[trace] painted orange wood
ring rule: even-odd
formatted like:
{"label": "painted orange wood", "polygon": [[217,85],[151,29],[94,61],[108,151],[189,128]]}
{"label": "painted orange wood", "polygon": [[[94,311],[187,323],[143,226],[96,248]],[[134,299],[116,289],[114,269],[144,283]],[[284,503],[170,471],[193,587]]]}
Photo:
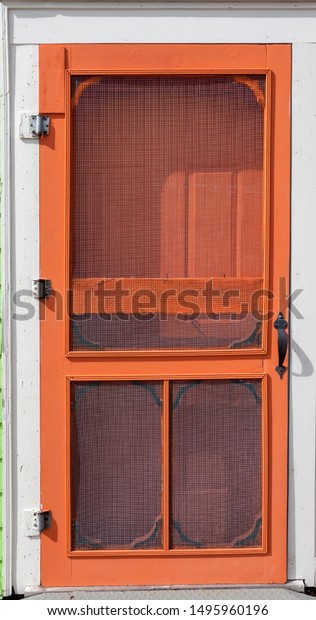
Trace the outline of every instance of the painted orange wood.
{"label": "painted orange wood", "polygon": [[[258,356],[249,353],[229,358],[219,352],[217,357],[202,356],[198,353],[176,357],[171,355],[139,357],[135,351],[129,356],[95,357],[89,353],[65,355],[67,349],[66,292],[68,287],[67,160],[67,129],[65,115],[52,113],[52,133],[40,143],[40,194],[41,276],[52,280],[55,295],[41,303],[41,500],[43,507],[52,510],[52,527],[41,535],[41,582],[43,586],[101,586],[252,583],[282,583],[286,581],[287,502],[287,372],[281,382],[275,370],[278,361],[276,332],[273,328],[273,317],[267,323],[267,354]],[[163,378],[258,377],[267,376],[266,417],[263,433],[266,452],[264,478],[266,482],[264,500],[268,530],[265,551],[246,554],[203,553],[162,556],[148,555],[133,557],[99,557],[88,552],[85,557],[69,554],[69,446],[67,442],[69,419],[69,398],[67,387],[70,378]],[[243,74],[271,71],[271,151],[270,164],[271,210],[266,216],[271,248],[265,250],[266,273],[270,273],[268,285],[272,292],[269,307],[274,319],[284,301],[279,295],[279,278],[284,278],[288,291],[289,257],[290,130],[291,47],[286,45],[65,45],[68,60],[67,71],[91,74],[106,71],[130,73],[196,72],[238,73]],[[44,49],[41,45],[40,60],[40,90],[48,97],[45,85],[47,67]],[[53,110],[56,100],[51,91],[51,105],[48,99],[45,110]]]}
{"label": "painted orange wood", "polygon": [[[195,44],[128,44],[107,44],[83,45],[67,45],[68,63],[68,69],[79,73],[86,72],[91,75],[95,72],[105,71],[135,73],[146,70],[150,73],[168,71],[192,73],[201,70],[211,72],[232,73],[246,74],[249,72],[257,74],[269,67],[267,62],[265,45],[255,45],[221,44],[217,45]],[[271,46],[276,51],[278,46]]]}
{"label": "painted orange wood", "polygon": [[39,110],[41,114],[61,113],[65,113],[65,85],[66,51],[64,46],[60,45],[40,45],[40,65],[47,67],[41,74],[41,80],[39,96]]}
{"label": "painted orange wood", "polygon": [[80,279],[74,278],[71,282],[71,289],[73,296],[72,310],[75,314],[94,313],[111,313],[122,312],[126,313],[153,312],[168,314],[185,314],[189,315],[197,311],[202,314],[256,312],[262,314],[262,295],[263,281],[259,278],[191,278],[178,279],[139,278],[101,279],[103,278]]}
{"label": "painted orange wood", "polygon": [[162,490],[163,521],[163,549],[168,552],[170,547],[169,543],[170,529],[169,531],[170,523],[170,460],[169,456],[170,444],[170,385],[168,380],[164,380],[164,385],[163,392],[164,412],[162,446],[163,477]]}

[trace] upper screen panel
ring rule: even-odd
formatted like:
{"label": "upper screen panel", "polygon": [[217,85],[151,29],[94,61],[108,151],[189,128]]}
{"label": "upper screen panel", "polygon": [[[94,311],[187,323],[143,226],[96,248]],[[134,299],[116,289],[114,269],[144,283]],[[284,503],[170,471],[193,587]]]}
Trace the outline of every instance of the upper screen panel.
{"label": "upper screen panel", "polygon": [[71,92],[71,200],[70,287],[73,292],[71,307],[71,350],[162,350],[261,349],[262,290],[264,283],[266,141],[265,136],[265,75],[229,75],[171,76],[73,76]]}

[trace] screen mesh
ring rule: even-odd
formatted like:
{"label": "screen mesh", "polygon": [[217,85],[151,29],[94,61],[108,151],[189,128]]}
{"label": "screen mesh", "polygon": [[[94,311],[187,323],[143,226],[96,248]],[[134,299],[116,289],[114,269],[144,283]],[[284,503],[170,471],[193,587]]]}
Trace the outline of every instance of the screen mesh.
{"label": "screen mesh", "polygon": [[172,548],[223,548],[262,547],[262,468],[261,445],[261,380],[220,380],[181,382],[172,382],[172,428],[170,541]]}
{"label": "screen mesh", "polygon": [[162,382],[107,382],[73,381],[71,385],[71,499],[72,549],[149,549],[160,548],[162,544],[162,526],[161,503],[162,471],[161,461],[162,439],[161,421],[162,417]]}
{"label": "screen mesh", "polygon": [[257,292],[263,288],[264,120],[265,96],[265,76],[205,76],[72,76],[71,189],[71,288],[73,292],[71,307],[71,348],[86,350],[230,348],[235,347],[256,348],[261,345],[260,324],[261,299]]}

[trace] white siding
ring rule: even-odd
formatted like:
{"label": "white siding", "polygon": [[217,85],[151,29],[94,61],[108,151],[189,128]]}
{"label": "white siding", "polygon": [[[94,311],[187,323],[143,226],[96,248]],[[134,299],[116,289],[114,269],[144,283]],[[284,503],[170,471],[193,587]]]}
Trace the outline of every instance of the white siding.
{"label": "white siding", "polygon": [[316,14],[315,5],[306,9],[298,8],[283,9],[270,7],[263,9],[247,7],[241,8],[230,8],[228,12],[223,8],[173,8],[166,6],[160,9],[155,6],[142,8],[139,3],[137,9],[116,7],[111,9],[99,8],[76,11],[60,6],[57,11],[53,9],[17,9],[11,12],[10,27],[10,42],[17,44],[56,43],[156,42],[161,43],[169,42],[180,43],[274,43],[313,42],[315,38],[315,22]]}
{"label": "white siding", "polygon": [[[24,532],[23,509],[40,505],[39,484],[40,478],[39,455],[39,331],[38,306],[34,299],[35,316],[29,321],[12,320],[12,425],[13,501],[12,510],[15,520],[12,535],[13,551],[12,564],[13,584],[16,591],[23,592],[25,585],[35,585],[39,583],[40,576],[39,553],[39,538],[27,538]],[[10,51],[11,131],[11,194],[12,258],[12,292],[31,288],[32,279],[38,277],[39,269],[39,149],[37,140],[20,140],[19,135],[20,112],[38,111],[38,46],[13,46]],[[24,314],[23,310],[15,308],[13,303],[12,313]]]}
{"label": "white siding", "polygon": [[316,334],[313,328],[316,316],[315,299],[315,286],[316,246],[315,239],[316,209],[316,88],[316,44],[295,44],[293,48],[292,139],[292,205],[291,290],[304,289],[294,303],[305,319],[297,319],[292,316],[291,329],[292,344],[291,349],[290,420],[289,456],[289,578],[304,577],[309,584],[313,583],[314,575],[315,525],[315,449],[316,427],[315,423],[316,397],[315,369],[316,365]]}
{"label": "white siding", "polygon": [[[183,9],[135,4],[135,11],[131,6],[109,8],[104,5],[82,9],[74,4],[74,10],[56,5],[27,8],[27,2],[9,10],[11,112],[12,116],[12,201],[5,205],[5,219],[11,214],[12,236],[12,289],[28,288],[39,270],[38,209],[38,146],[36,141],[21,141],[17,133],[21,111],[36,112],[38,104],[38,43],[128,42],[293,43],[293,75],[292,246],[291,253],[292,289],[301,288],[305,290],[294,303],[303,315],[304,321],[292,316],[291,327],[292,338],[291,357],[289,504],[289,579],[305,579],[309,585],[314,585],[315,529],[315,454],[316,438],[315,415],[316,391],[315,372],[316,362],[315,297],[313,285],[316,257],[315,229],[316,221],[316,3],[307,8],[250,8],[197,8],[200,4]],[[23,530],[23,509],[39,504],[39,321],[35,317],[29,322],[13,322],[12,398],[13,410],[13,492],[16,535],[13,540],[13,585],[20,593],[27,586],[37,586],[40,582],[39,540],[25,537]],[[8,287],[8,273],[4,285]]]}

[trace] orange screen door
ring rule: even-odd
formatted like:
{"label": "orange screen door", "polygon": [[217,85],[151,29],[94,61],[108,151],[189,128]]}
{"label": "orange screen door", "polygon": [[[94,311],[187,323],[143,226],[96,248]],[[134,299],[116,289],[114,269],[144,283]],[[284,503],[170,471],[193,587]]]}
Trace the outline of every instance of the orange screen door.
{"label": "orange screen door", "polygon": [[47,586],[90,586],[285,582],[286,576],[287,379],[282,352],[284,324],[274,321],[287,310],[279,292],[287,288],[289,263],[289,149],[290,45],[121,45],[40,45],[40,112],[51,116],[51,133],[40,142],[41,236],[41,276],[52,281],[52,294],[41,303],[41,385],[42,505],[52,513],[52,526],[42,534],[42,585]]}

